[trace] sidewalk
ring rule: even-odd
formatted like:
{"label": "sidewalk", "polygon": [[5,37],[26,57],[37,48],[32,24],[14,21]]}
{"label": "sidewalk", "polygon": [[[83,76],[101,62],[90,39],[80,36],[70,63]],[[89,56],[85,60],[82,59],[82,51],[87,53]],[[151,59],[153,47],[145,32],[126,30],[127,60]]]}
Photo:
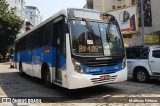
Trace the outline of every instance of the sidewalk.
{"label": "sidewalk", "polygon": [[14,68],[10,68],[10,62],[5,62],[7,63],[0,63],[0,73],[4,73],[9,72],[18,71]]}
{"label": "sidewalk", "polygon": [[10,63],[11,62],[7,62],[3,63],[0,63],[0,65],[9,65]]}

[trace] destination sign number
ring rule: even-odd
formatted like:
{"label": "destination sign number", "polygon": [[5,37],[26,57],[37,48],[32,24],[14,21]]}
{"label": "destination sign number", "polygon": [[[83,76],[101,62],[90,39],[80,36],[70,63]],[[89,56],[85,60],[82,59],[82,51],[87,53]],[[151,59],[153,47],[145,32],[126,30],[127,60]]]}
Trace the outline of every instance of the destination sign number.
{"label": "destination sign number", "polygon": [[79,46],[79,53],[98,53],[99,51],[99,47],[97,46]]}

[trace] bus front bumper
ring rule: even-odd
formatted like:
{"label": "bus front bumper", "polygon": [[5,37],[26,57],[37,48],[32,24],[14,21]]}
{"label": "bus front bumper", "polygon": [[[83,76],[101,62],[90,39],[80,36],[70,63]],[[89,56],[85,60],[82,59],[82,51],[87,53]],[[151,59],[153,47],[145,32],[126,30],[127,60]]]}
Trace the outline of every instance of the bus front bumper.
{"label": "bus front bumper", "polygon": [[[125,68],[120,71],[119,71],[115,73],[109,74],[97,75],[93,75],[81,74],[74,71],[73,71],[69,74],[67,86],[69,86],[66,88],[71,89],[75,89],[89,87],[99,85],[110,83],[120,82],[122,81],[126,81],[127,79],[127,67],[125,67]],[[109,79],[105,79],[103,80],[102,81],[101,76],[106,76],[104,75],[109,76],[110,76]]]}

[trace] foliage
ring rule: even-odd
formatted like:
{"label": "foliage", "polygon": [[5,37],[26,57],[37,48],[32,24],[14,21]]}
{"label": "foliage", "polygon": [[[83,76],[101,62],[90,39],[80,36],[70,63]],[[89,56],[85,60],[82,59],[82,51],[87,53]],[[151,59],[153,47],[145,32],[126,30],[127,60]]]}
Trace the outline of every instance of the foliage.
{"label": "foliage", "polygon": [[0,55],[2,55],[4,59],[5,59],[8,49],[9,48],[14,45],[14,41],[15,41],[17,35],[22,27],[23,21],[18,17],[14,14],[12,10],[10,11],[8,8],[9,6],[5,0],[0,0]]}

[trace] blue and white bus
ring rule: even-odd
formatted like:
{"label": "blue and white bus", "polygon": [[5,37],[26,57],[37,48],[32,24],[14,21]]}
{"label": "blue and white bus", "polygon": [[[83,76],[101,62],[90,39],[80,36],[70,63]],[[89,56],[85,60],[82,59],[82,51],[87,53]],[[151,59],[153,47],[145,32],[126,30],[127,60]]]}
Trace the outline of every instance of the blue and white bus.
{"label": "blue and white bus", "polygon": [[42,23],[26,33],[20,37],[16,39],[15,48],[15,56],[14,54],[15,65],[19,71],[20,75],[25,74],[42,79],[47,85],[51,83],[70,89],[75,89],[116,82],[125,81],[127,77],[126,58],[124,46],[121,33],[117,22],[114,16],[108,14],[93,10],[85,9],[80,9],[68,8],[57,13]]}

